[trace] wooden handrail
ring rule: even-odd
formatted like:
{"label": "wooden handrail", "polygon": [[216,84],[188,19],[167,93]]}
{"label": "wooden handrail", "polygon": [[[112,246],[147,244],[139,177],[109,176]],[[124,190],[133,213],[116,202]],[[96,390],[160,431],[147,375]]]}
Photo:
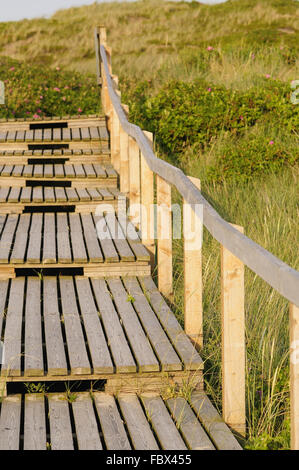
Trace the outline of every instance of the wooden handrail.
{"label": "wooden handrail", "polygon": [[[291,349],[299,348],[299,273],[249,238],[244,235],[242,227],[234,226],[225,221],[204,198],[200,191],[200,181],[185,175],[182,171],[156,156],[151,145],[151,133],[147,133],[128,121],[125,105],[121,104],[120,95],[116,85],[118,82],[111,70],[111,51],[106,44],[106,31],[102,28],[95,33],[98,40],[96,47],[100,62],[97,74],[101,72],[102,88],[102,102],[111,132],[111,160],[120,173],[121,187],[132,203],[140,203],[145,216],[138,214],[136,226],[141,229],[142,240],[151,253],[152,266],[155,259],[155,247],[153,237],[146,224],[153,222],[152,206],[154,201],[154,178],[157,186],[157,202],[164,205],[166,209],[158,218],[157,232],[158,236],[157,250],[158,258],[158,284],[161,291],[165,296],[170,298],[172,294],[172,260],[166,260],[168,254],[172,258],[172,240],[163,244],[162,233],[162,225],[170,227],[171,186],[175,186],[184,200],[184,204],[192,208],[201,205],[203,209],[202,220],[203,224],[211,234],[221,245],[222,344],[222,365],[223,369],[222,386],[223,415],[226,422],[239,433],[245,434],[245,330],[244,307],[244,264],[248,267],[290,302],[290,329]],[[195,235],[196,250],[189,251],[184,227],[184,282],[185,304],[185,331],[198,347],[203,346],[202,323],[202,274],[200,237]],[[291,447],[299,451],[299,377],[299,353],[298,361],[291,358]]]}
{"label": "wooden handrail", "polygon": [[175,186],[186,202],[190,204],[203,204],[203,223],[214,238],[238,258],[254,272],[287,299],[296,305],[299,305],[299,272],[289,266],[252,240],[238,231],[221,217],[206,200],[195,186],[181,170],[158,158],[154,153],[142,131],[137,125],[133,124],[128,121],[120,102],[119,98],[115,92],[109,70],[105,47],[100,45],[100,54],[105,72],[109,97],[123,129],[128,135],[136,141],[150,169],[156,174],[165,180],[171,185]]}

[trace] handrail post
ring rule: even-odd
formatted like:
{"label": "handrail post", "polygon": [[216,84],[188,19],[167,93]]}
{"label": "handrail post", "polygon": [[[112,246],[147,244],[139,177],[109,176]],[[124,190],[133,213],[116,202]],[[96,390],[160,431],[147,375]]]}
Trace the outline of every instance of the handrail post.
{"label": "handrail post", "polygon": [[[242,435],[246,435],[245,393],[245,324],[244,301],[244,264],[228,250],[221,245],[221,302],[222,324],[222,393],[223,415],[224,421],[233,429]],[[239,226],[233,226],[243,234],[243,228]]]}
{"label": "handrail post", "polygon": [[156,178],[157,202],[157,251],[158,273],[158,287],[162,294],[169,299],[172,299],[173,291],[172,241],[172,225],[171,202],[171,185],[162,178],[157,175]]}
{"label": "handrail post", "polygon": [[[184,200],[183,203],[183,221],[184,243],[184,321],[186,334],[192,339],[193,343],[202,348],[203,344],[202,306],[202,256],[201,252],[202,236],[202,221],[198,217],[191,206]],[[189,177],[190,181],[200,190],[201,189],[200,180],[196,178]],[[191,239],[191,231],[194,232]]]}
{"label": "handrail post", "polygon": [[129,137],[129,202],[131,207],[134,208],[134,214],[130,213],[130,216],[134,218],[135,225],[139,230],[141,219],[141,194],[140,167],[140,153],[139,146],[133,138]]}
{"label": "handrail post", "polygon": [[299,307],[294,304],[290,303],[290,347],[291,351],[290,358],[290,410],[291,432],[291,450],[299,450]]}
{"label": "handrail post", "polygon": [[[120,139],[119,137],[120,145],[120,191],[127,196],[129,195],[129,137],[126,131],[125,131],[120,124]],[[129,111],[128,106],[123,104],[122,106],[127,115]]]}
{"label": "handrail post", "polygon": [[[150,169],[146,161],[145,157],[141,153],[141,222],[141,236],[143,244],[146,246],[150,254],[151,259],[150,259],[152,270],[154,269],[155,259],[155,252],[154,229],[154,174]],[[148,139],[152,146],[153,144],[153,134],[144,130],[145,135]]]}

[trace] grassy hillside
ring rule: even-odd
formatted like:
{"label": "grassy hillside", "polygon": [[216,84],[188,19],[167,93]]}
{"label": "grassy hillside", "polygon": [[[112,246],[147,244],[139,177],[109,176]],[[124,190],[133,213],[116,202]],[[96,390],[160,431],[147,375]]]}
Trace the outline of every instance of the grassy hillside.
{"label": "grassy hillside", "polygon": [[[140,2],[97,4],[58,12],[50,19],[25,20],[17,23],[2,23],[0,29],[0,54],[42,65],[58,66],[82,72],[94,72],[94,51],[92,27],[103,23],[109,31],[109,42],[113,49],[115,72],[122,76],[137,79],[164,80],[169,78],[188,79],[203,77],[214,82],[244,87],[261,75],[268,74],[283,81],[298,78],[299,25],[298,2],[294,0],[231,0],[225,3],[212,6],[200,4],[196,2],[171,2],[156,0],[145,0]],[[210,46],[214,48],[214,52],[208,55],[205,49]]]}
{"label": "grassy hillside", "polygon": [[[123,100],[130,105],[130,119],[155,133],[157,154],[181,167],[187,173],[201,178],[204,195],[226,220],[243,226],[247,235],[293,267],[299,270],[299,256],[296,247],[299,238],[298,213],[299,186],[298,181],[298,148],[299,107],[290,102],[290,82],[299,78],[299,2],[294,0],[231,0],[223,4],[211,6],[192,3],[145,0],[140,2],[99,4],[58,12],[51,18],[0,24],[0,79],[6,82],[6,106],[0,106],[0,117],[40,117],[51,114],[96,113],[99,109],[99,96],[95,81],[95,65],[92,27],[102,23],[108,28],[108,40],[113,49],[113,70],[120,78]],[[288,330],[288,303],[246,269],[247,412],[249,435],[247,447],[262,449],[289,448]],[[204,313],[206,343],[204,353],[207,388],[221,408],[220,312],[219,245],[206,232],[203,253]],[[174,310],[183,323],[182,262],[182,244],[176,240],[174,269],[175,283]],[[174,199],[181,200],[174,191]]]}

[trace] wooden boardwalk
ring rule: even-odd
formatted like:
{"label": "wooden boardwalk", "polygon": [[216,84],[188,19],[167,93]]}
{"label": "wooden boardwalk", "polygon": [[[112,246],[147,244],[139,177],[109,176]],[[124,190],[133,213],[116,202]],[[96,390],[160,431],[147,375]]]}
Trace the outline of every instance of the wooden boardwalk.
{"label": "wooden boardwalk", "polygon": [[[0,183],[0,330],[5,352],[4,360],[0,367],[0,449],[194,449],[239,448],[239,444],[222,421],[213,427],[208,422],[212,415],[219,416],[203,392],[203,361],[151,278],[150,252],[142,243],[138,233],[126,215],[126,196],[119,191],[118,175],[111,163],[105,121],[95,117],[67,120],[55,119],[38,124],[25,121],[1,122]],[[55,393],[55,386],[66,381],[70,383],[80,381],[86,383],[87,390],[91,381],[103,384],[103,392],[79,392],[70,397],[67,393]],[[17,395],[9,392],[9,387],[18,384],[51,384],[51,393]],[[187,384],[195,394],[190,404],[183,398],[165,398],[163,394],[170,388],[178,391]],[[203,400],[209,410],[206,417],[196,403]],[[74,151],[72,144],[79,142]]]}
{"label": "wooden boardwalk", "polygon": [[[297,273],[243,236],[242,228],[225,223],[200,194],[200,180],[186,177],[181,171],[156,157],[152,147],[152,135],[129,123],[127,119],[128,108],[120,103],[117,77],[112,75],[110,50],[106,44],[106,32],[96,30],[97,69],[104,115],[54,117],[36,121],[26,119],[0,120],[0,338],[5,347],[0,366],[0,449],[30,449],[187,450],[242,449],[231,429],[244,436],[246,432],[245,399],[244,263],[291,301],[291,338],[295,341],[298,310]],[[190,206],[192,227],[197,220],[194,207],[199,202],[204,208],[204,225],[221,244],[222,385],[223,421],[204,391],[204,364],[198,351],[203,347],[202,268],[200,227],[190,239],[184,209],[183,213],[184,287],[184,330],[169,306],[173,299],[171,186],[175,186],[182,196],[185,205]],[[292,393],[291,399],[292,443],[298,449],[296,429],[297,384],[299,369],[291,363]],[[134,215],[126,210],[132,205],[140,209]],[[162,212],[151,210],[155,199]],[[68,389],[62,393],[63,382],[68,384]],[[80,382],[80,391],[75,391]]]}

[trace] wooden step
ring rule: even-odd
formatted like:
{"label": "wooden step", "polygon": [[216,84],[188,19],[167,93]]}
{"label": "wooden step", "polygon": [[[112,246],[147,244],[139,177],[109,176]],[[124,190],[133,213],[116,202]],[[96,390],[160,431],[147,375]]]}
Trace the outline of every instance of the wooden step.
{"label": "wooden step", "polygon": [[43,186],[25,187],[0,187],[0,214],[20,214],[25,211],[38,212],[47,208],[54,211],[60,208],[60,211],[72,210],[77,213],[86,213],[95,212],[98,206],[105,204],[105,211],[114,211],[118,212],[126,210],[126,198],[117,188],[80,188]]}
{"label": "wooden step", "polygon": [[20,143],[24,142],[29,143],[53,143],[57,142],[61,143],[73,141],[108,141],[109,138],[106,126],[96,126],[92,127],[59,128],[51,128],[27,130],[0,130],[0,144],[9,143]]}
{"label": "wooden step", "polygon": [[70,163],[62,164],[55,164],[51,164],[9,165],[0,165],[0,187],[7,186],[24,187],[31,181],[35,182],[38,181],[71,182],[71,187],[85,187],[87,180],[89,187],[116,187],[118,175],[111,165]]}
{"label": "wooden step", "polygon": [[81,149],[74,150],[74,149],[54,149],[45,150],[41,149],[33,150],[0,150],[0,165],[11,164],[26,165],[34,163],[35,160],[40,162],[42,159],[45,164],[53,162],[56,160],[72,163],[110,163],[110,151],[107,144],[103,143],[101,145],[101,151],[98,151],[90,149],[81,150]]}
{"label": "wooden step", "polygon": [[79,127],[91,127],[95,126],[104,127],[106,126],[106,120],[105,116],[101,116],[94,114],[92,115],[70,115],[59,117],[55,116],[51,116],[42,119],[22,118],[15,119],[11,118],[8,119],[4,118],[0,118],[0,131],[11,130],[29,130],[33,127],[48,125],[48,127],[55,125],[66,125],[70,128]]}
{"label": "wooden step", "polygon": [[54,381],[77,380],[107,380],[106,389],[110,392],[117,391],[153,389],[169,387],[169,383],[181,385],[185,382],[202,387],[202,377],[203,361],[164,300],[150,277],[91,279],[74,276],[34,276],[0,281],[0,330],[2,328],[5,354],[1,370],[2,382]]}
{"label": "wooden step", "polygon": [[[89,213],[84,214],[59,212],[55,213],[36,213],[0,215],[0,226],[1,230],[0,243],[0,271],[2,278],[6,276],[13,277],[17,269],[56,268],[83,268],[85,276],[127,275],[132,274],[136,275],[149,274],[150,270],[149,262],[150,258],[148,251],[141,243],[137,233],[130,222],[123,216],[118,216],[113,212],[100,215]],[[130,237],[125,235],[128,228]],[[131,239],[134,233],[135,240]]]}
{"label": "wooden step", "polygon": [[144,450],[157,451],[161,449],[182,451],[191,450],[242,450],[238,442],[222,419],[205,393],[193,392],[188,400],[182,397],[162,398],[158,393],[120,394],[114,396],[98,391],[91,392],[39,393],[20,395],[12,395],[3,399],[0,417],[0,450],[108,450],[112,451],[127,450]]}

